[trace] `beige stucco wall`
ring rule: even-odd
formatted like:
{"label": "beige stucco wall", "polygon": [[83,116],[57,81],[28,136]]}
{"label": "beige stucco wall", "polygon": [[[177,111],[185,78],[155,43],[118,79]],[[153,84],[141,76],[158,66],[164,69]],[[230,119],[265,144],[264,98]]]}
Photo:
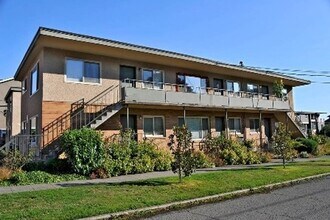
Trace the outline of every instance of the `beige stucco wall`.
{"label": "beige stucco wall", "polygon": [[0,83],[0,125],[0,129],[2,129],[6,130],[6,118],[3,113],[3,111],[7,108],[5,107],[1,107],[1,106],[5,106],[7,105],[4,99],[7,93],[11,86],[12,87],[20,87],[20,85],[21,85],[19,81],[9,80],[11,81],[8,81]]}

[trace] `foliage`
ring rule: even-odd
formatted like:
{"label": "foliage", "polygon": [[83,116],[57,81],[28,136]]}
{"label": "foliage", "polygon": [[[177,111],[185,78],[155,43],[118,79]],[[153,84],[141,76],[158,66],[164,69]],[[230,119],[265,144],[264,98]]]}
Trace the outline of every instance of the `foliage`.
{"label": "foliage", "polygon": [[112,140],[108,139],[105,141],[106,155],[106,161],[102,167],[106,170],[109,176],[113,176],[124,175],[134,173],[142,173],[155,171],[162,171],[171,169],[171,164],[172,158],[169,152],[157,149],[155,144],[151,141],[146,140],[139,142],[133,139],[133,134],[131,130],[121,131],[120,138],[117,140]]}
{"label": "foliage", "polygon": [[168,145],[174,157],[174,160],[172,164],[172,170],[174,173],[178,173],[180,183],[181,181],[182,183],[182,174],[184,174],[184,176],[189,176],[194,172],[196,167],[195,165],[195,161],[193,153],[193,148],[191,139],[191,133],[188,129],[186,125],[182,125],[184,126],[173,127],[173,132],[174,133],[169,136],[169,141]]}
{"label": "foliage", "polygon": [[326,137],[328,136],[322,135],[312,135],[309,137],[312,141],[313,140],[319,144],[322,145],[320,144],[324,144],[326,143],[328,138]]}
{"label": "foliage", "polygon": [[250,150],[252,150],[254,146],[254,140],[250,140],[247,139],[243,140],[242,144]]}
{"label": "foliage", "polygon": [[47,183],[51,183],[67,181],[82,179],[85,179],[85,177],[75,174],[69,174],[55,175],[42,171],[34,171],[28,172],[22,171],[18,171],[14,173],[13,173],[12,177],[9,180],[12,184],[17,185],[27,185],[32,184]]}
{"label": "foliage", "polygon": [[195,164],[196,168],[207,168],[214,167],[214,164],[210,158],[201,151],[194,151],[193,154],[195,155],[193,155],[195,159]]}
{"label": "foliage", "polygon": [[259,153],[259,158],[261,163],[267,163],[271,162],[271,161],[273,157],[273,155],[269,152],[263,152]]}
{"label": "foliage", "polygon": [[326,125],[321,129],[320,134],[324,135],[328,137],[330,137],[330,125]]}
{"label": "foliage", "polygon": [[100,133],[92,129],[87,128],[83,128],[78,130],[71,130],[64,133],[61,139],[61,146],[63,151],[67,154],[73,171],[76,173],[84,175],[88,175],[94,170],[102,166],[105,160],[105,154],[104,150],[102,137]]}
{"label": "foliage", "polygon": [[45,171],[45,172],[57,174],[58,173],[70,173],[72,172],[71,167],[67,159],[66,159],[52,158],[54,159],[50,159],[47,161],[32,161],[23,166],[22,170],[27,171]]}
{"label": "foliage", "polygon": [[274,133],[273,138],[275,144],[274,149],[276,154],[280,155],[282,159],[283,165],[284,169],[285,167],[285,161],[289,159],[292,155],[292,150],[294,142],[292,141],[291,137],[291,133],[287,130],[285,125],[283,123],[279,122],[278,126],[275,131],[275,135]]}
{"label": "foliage", "polygon": [[253,142],[251,141],[245,141],[245,145],[236,141],[228,139],[223,136],[213,137],[209,136],[204,140],[204,145],[202,149],[205,154],[210,157],[216,166],[220,166],[226,164],[230,165],[241,164],[253,164],[261,162],[260,157],[256,152],[254,152],[249,148],[246,146],[252,146]]}
{"label": "foliage", "polygon": [[308,152],[304,151],[303,151],[299,153],[299,157],[302,158],[309,158],[309,156]]}
{"label": "foliage", "polygon": [[296,147],[295,147],[298,152],[306,151],[308,153],[312,153],[310,154],[317,155],[318,153],[318,142],[312,139],[306,138],[297,138],[296,141],[300,144]]}
{"label": "foliage", "polygon": [[158,150],[157,153],[157,155],[155,159],[155,165],[154,170],[157,171],[166,171],[171,169],[171,165],[173,158],[170,152],[166,150]]}
{"label": "foliage", "polygon": [[273,85],[273,89],[274,95],[278,98],[283,98],[283,93],[284,85],[282,80],[278,81],[275,81]]}
{"label": "foliage", "polygon": [[21,170],[24,165],[31,161],[33,157],[33,153],[31,152],[30,151],[27,155],[21,154],[19,150],[11,150],[13,151],[9,151],[2,160],[1,162],[2,166],[6,167],[13,171],[20,170]]}
{"label": "foliage", "polygon": [[12,174],[12,170],[6,167],[0,167],[0,181],[2,181],[10,179],[10,178]]}

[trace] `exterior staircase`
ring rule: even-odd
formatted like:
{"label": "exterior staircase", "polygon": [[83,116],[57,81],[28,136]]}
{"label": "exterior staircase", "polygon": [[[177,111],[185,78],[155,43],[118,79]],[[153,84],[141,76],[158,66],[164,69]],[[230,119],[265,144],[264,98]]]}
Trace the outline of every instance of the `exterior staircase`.
{"label": "exterior staircase", "polygon": [[307,135],[296,122],[294,112],[292,111],[293,112],[281,113],[276,113],[275,116],[277,119],[279,121],[285,124],[287,123],[287,125],[292,132],[293,138],[302,137],[306,138],[307,136]]}

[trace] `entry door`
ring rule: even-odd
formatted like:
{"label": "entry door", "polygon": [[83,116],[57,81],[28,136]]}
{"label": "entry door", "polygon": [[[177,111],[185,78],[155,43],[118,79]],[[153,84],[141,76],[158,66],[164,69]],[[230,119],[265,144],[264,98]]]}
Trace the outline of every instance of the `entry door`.
{"label": "entry door", "polygon": [[[135,139],[137,138],[136,133],[137,135],[137,116],[135,115],[129,115],[129,128],[133,130],[135,134]],[[127,129],[127,119],[126,115],[120,115],[120,120],[122,127],[123,130]]]}
{"label": "entry door", "polygon": [[271,119],[269,118],[264,118],[264,119],[265,135],[267,136],[270,141],[271,136],[272,138],[271,123]]}
{"label": "entry door", "polygon": [[214,84],[213,86],[215,94],[219,95],[223,95],[223,91],[224,87],[223,84],[223,80],[221,79],[214,79]]}
{"label": "entry door", "polygon": [[137,83],[135,83],[136,79],[136,69],[135,67],[125,66],[120,66],[120,80],[125,82],[128,83],[132,83],[132,86],[135,87],[134,85]]}

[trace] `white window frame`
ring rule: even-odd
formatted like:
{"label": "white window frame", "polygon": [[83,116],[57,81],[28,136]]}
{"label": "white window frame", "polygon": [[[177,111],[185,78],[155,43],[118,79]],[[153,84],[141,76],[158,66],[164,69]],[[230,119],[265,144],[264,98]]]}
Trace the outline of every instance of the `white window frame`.
{"label": "white window frame", "polygon": [[[102,85],[102,62],[100,61],[84,59],[75,58],[71,57],[65,57],[65,67],[64,82],[67,83],[83,84],[92,85]],[[71,80],[67,78],[67,60],[79,61],[86,62],[95,63],[99,64],[100,75],[99,82],[85,82],[84,80],[85,76],[83,74],[83,80],[82,82],[76,81],[71,81]]]}
{"label": "white window frame", "polygon": [[[232,133],[241,134],[242,130],[242,118],[240,117],[229,117],[228,120],[228,127],[229,133]],[[239,131],[233,130],[230,129],[229,124],[229,120],[232,119],[239,119],[240,121],[240,130]]]}
{"label": "white window frame", "polygon": [[[203,116],[190,116],[186,117],[186,119],[195,118],[199,118],[200,120],[201,129],[203,127],[202,120],[203,119],[207,119],[208,128],[207,131],[208,129],[208,134],[210,134],[210,121],[209,117]],[[196,138],[192,138],[192,140],[203,140],[201,139],[205,138],[203,134],[203,130],[201,130],[201,136],[203,137]],[[179,118],[178,116],[178,120],[180,119],[184,120],[184,117],[180,116]],[[188,129],[189,131],[189,126]]]}
{"label": "white window frame", "polygon": [[[160,137],[162,138],[166,136],[165,123],[165,117],[160,115],[144,115],[143,118],[143,129],[144,137],[156,137],[160,138]],[[154,123],[154,118],[162,118],[163,122],[163,130],[164,134],[162,135],[155,135],[154,126],[155,128]],[[148,119],[152,118],[153,120],[153,135],[147,135],[144,133],[145,129],[144,120],[146,118],[150,118]]]}
{"label": "white window frame", "polygon": [[[39,61],[36,62],[36,63],[30,71],[29,77],[30,81],[29,79],[30,84],[29,89],[29,93],[30,97],[31,97],[38,92],[40,88],[39,87],[40,78],[39,65]],[[36,84],[37,88],[35,92],[33,94],[32,91],[32,86],[33,88],[32,80],[33,82],[32,75],[33,71],[36,67],[37,73],[37,80]]]}
{"label": "white window frame", "polygon": [[[260,122],[259,118],[249,118],[249,123],[250,133],[259,133],[260,127]],[[259,122],[259,127],[255,129],[251,129],[251,120],[258,120]]]}
{"label": "white window frame", "polygon": [[[240,96],[242,89],[242,83],[238,81],[232,80],[226,80],[226,90],[229,96]],[[232,83],[233,87],[233,90],[228,90],[228,83]],[[236,91],[235,93],[235,88],[234,86],[236,82],[239,86],[239,91]]]}
{"label": "white window frame", "polygon": [[[165,88],[165,72],[164,70],[149,68],[141,68],[140,72],[141,74],[142,87],[147,89],[160,90],[164,90]],[[152,82],[152,86],[151,88],[145,85],[149,84],[151,83],[149,83],[142,78],[144,78],[143,75],[144,70],[151,71],[152,71],[152,74],[157,71],[161,72],[163,80],[162,84],[162,88],[159,88],[155,87],[154,82],[153,80]]]}

